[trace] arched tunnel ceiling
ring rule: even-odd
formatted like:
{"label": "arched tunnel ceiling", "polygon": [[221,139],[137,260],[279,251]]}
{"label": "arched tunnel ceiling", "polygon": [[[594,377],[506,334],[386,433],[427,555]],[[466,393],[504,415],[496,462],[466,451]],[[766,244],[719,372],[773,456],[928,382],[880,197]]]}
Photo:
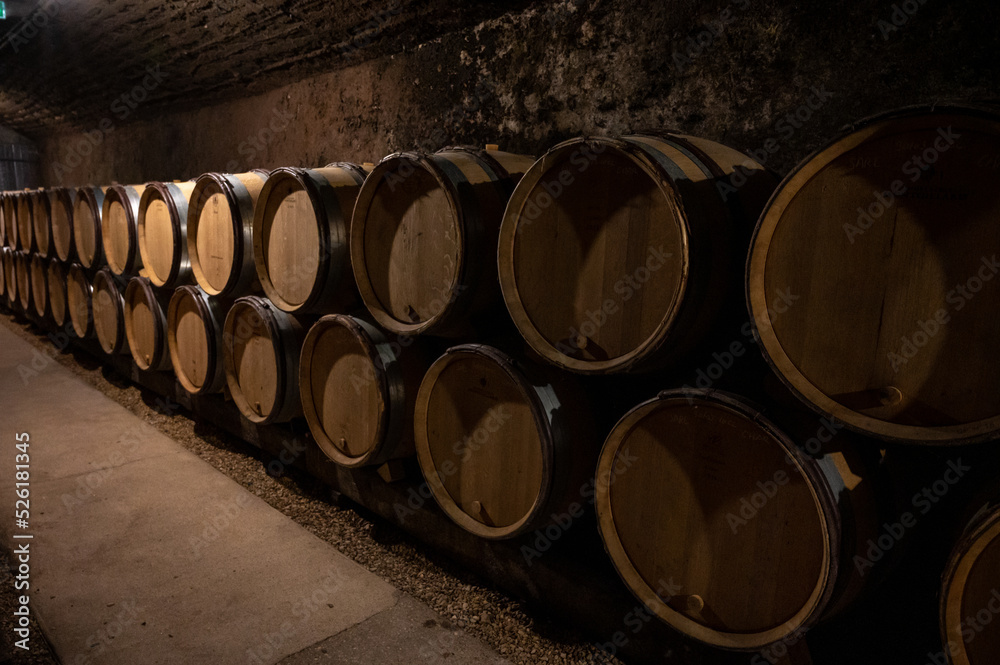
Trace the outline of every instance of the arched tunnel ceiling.
{"label": "arched tunnel ceiling", "polygon": [[253,2],[234,0],[47,0],[35,3],[22,0],[8,3],[9,17],[0,24],[0,123],[31,137],[48,131],[91,130],[101,118],[127,113],[135,118],[154,113],[165,105],[173,107],[198,106],[213,100],[260,92],[310,75],[411,48],[436,37],[532,3],[527,0],[508,2],[433,0],[287,0],[283,2]]}

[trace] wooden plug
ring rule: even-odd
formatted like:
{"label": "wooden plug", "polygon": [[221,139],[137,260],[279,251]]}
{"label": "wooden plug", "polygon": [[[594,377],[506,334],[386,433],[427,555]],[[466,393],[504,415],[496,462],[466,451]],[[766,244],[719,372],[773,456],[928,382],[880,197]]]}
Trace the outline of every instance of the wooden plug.
{"label": "wooden plug", "polygon": [[903,398],[901,391],[897,388],[893,386],[888,386],[883,388],[880,394],[880,401],[883,406],[894,406],[899,404],[902,402]]}
{"label": "wooden plug", "polygon": [[891,385],[880,389],[869,389],[833,395],[832,398],[851,410],[862,411],[897,405],[902,401],[903,397],[901,391]]}
{"label": "wooden plug", "polygon": [[690,595],[677,595],[670,598],[668,605],[677,611],[691,615],[699,615],[705,607],[704,599],[695,593]]}
{"label": "wooden plug", "polygon": [[471,502],[471,515],[479,519],[488,526],[495,526],[495,524],[488,514],[480,501],[476,500]]}

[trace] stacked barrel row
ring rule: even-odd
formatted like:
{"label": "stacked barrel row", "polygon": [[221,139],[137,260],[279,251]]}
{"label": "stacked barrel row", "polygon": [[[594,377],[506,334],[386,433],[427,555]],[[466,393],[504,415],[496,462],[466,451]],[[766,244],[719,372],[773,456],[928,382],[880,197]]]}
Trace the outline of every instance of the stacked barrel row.
{"label": "stacked barrel row", "polygon": [[[695,639],[719,647],[751,651],[782,641],[847,607],[868,581],[854,561],[878,535],[886,509],[879,447],[892,444],[965,444],[997,438],[1000,401],[992,384],[999,293],[984,288],[996,270],[996,197],[983,180],[1000,135],[1000,120],[987,111],[942,107],[904,111],[864,123],[811,157],[781,183],[755,160],[712,141],[672,133],[569,140],[536,159],[489,149],[394,154],[371,169],[341,162],[321,168],[204,175],[194,181],[3,195],[1,224],[6,300],[59,322],[59,297],[32,300],[32,265],[64,291],[76,335],[96,335],[107,354],[128,349],[143,370],[173,369],[183,388],[198,395],[227,389],[246,419],[263,425],[304,416],[319,447],[338,465],[369,466],[416,454],[428,486],[447,516],[483,538],[530,538],[593,497],[604,544],[627,586],[658,618]],[[729,392],[683,389],[685,362],[712,357],[719,364],[696,368],[713,383],[758,338],[764,357],[795,401],[830,420],[821,421],[762,392],[753,401]],[[957,549],[942,594],[942,633],[949,641],[978,598],[966,590],[993,580],[981,564],[999,547],[995,519],[972,531]],[[988,663],[998,646],[982,638],[956,656],[953,662]],[[615,412],[615,392],[631,395],[629,386],[657,386],[639,406]],[[749,520],[739,517],[742,498],[766,495]],[[679,583],[684,593],[663,595],[662,580]]]}

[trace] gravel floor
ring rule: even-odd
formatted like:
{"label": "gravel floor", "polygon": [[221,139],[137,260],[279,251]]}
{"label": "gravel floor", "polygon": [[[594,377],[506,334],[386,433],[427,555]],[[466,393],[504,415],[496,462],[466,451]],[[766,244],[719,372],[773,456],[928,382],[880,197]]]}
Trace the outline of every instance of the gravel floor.
{"label": "gravel floor", "polygon": [[[55,354],[59,363],[170,437],[369,570],[430,606],[443,617],[485,642],[514,664],[534,664],[621,663],[591,644],[586,635],[529,613],[522,603],[485,585],[468,571],[440,560],[395,526],[381,520],[374,522],[349,507],[330,504],[325,486],[298,470],[278,479],[269,476],[257,456],[257,449],[206,422],[196,422],[183,413],[170,416],[159,413],[155,407],[155,396],[102,367],[96,359],[81,351]],[[0,596],[1,626],[6,640],[11,631],[9,607],[15,602],[8,561],[4,560]],[[6,314],[0,317],[0,323],[33,345],[51,352],[52,344],[29,325],[19,323]],[[36,643],[32,655],[14,653],[12,663],[48,664],[58,662]]]}

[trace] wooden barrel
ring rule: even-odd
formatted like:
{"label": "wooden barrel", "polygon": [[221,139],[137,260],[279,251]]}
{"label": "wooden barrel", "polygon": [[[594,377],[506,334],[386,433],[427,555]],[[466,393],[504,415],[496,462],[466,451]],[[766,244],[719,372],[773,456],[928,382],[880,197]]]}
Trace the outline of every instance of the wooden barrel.
{"label": "wooden barrel", "polygon": [[6,192],[3,200],[4,228],[6,236],[6,245],[12,249],[16,249],[17,241],[17,227],[16,214],[18,206],[17,201],[17,192],[9,191]]}
{"label": "wooden barrel", "polygon": [[66,326],[69,316],[67,286],[67,267],[58,260],[50,260],[48,266],[47,284],[49,309],[54,323],[57,327],[62,328]]}
{"label": "wooden barrel", "polygon": [[469,332],[470,316],[490,318],[501,312],[495,267],[496,240],[503,211],[515,184],[534,159],[495,150],[483,151],[450,147],[435,154],[401,153],[388,156],[377,165],[366,180],[357,200],[352,221],[350,243],[351,259],[356,282],[364,303],[380,325],[399,334],[461,335]]}
{"label": "wooden barrel", "polygon": [[[10,289],[14,284],[9,276],[10,272],[8,265],[12,260],[10,247],[0,245],[0,285],[3,285],[0,289],[0,304],[6,301],[6,297]],[[1,210],[3,205],[0,205]]]}
{"label": "wooden barrel", "polygon": [[8,240],[7,245],[13,249],[17,249],[18,243],[18,233],[17,214],[19,207],[19,192],[9,192],[5,204],[6,210],[5,214],[6,222],[6,228]]}
{"label": "wooden barrel", "polygon": [[221,392],[226,384],[222,348],[222,332],[229,304],[207,294],[197,285],[186,285],[176,288],[167,307],[167,338],[171,361],[177,380],[188,393],[195,394],[207,394]]}
{"label": "wooden barrel", "polygon": [[31,289],[32,285],[30,267],[31,259],[31,253],[26,251],[17,251],[13,253],[14,259],[15,280],[17,286],[18,302],[22,311],[27,312],[31,311],[32,303]]}
{"label": "wooden barrel", "polygon": [[17,227],[17,248],[23,251],[32,251],[36,248],[33,230],[33,193],[30,191],[23,191],[18,194],[17,201],[16,221]]}
{"label": "wooden barrel", "polygon": [[137,227],[139,250],[146,275],[154,286],[170,288],[191,282],[191,268],[188,255],[187,232],[188,203],[195,186],[193,181],[175,183],[169,182],[154,182],[147,185],[140,198]]}
{"label": "wooden barrel", "polygon": [[105,194],[104,188],[89,186],[77,189],[74,204],[72,221],[73,229],[73,241],[79,263],[82,267],[88,270],[95,270],[104,263],[102,233],[102,211]]}
{"label": "wooden barrel", "polygon": [[6,203],[7,209],[6,216],[7,222],[8,246],[15,250],[19,248],[18,226],[17,215],[20,206],[19,204],[20,192],[10,192]]}
{"label": "wooden barrel", "polygon": [[14,250],[9,247],[5,246],[0,248],[0,268],[2,268],[3,274],[4,289],[3,291],[4,301],[9,305],[13,304],[11,296],[13,296],[13,300],[17,300],[17,293],[16,276],[14,264]]}
{"label": "wooden barrel", "polygon": [[[611,431],[601,453],[596,476],[596,503],[601,533],[608,552],[624,582],[652,613],[674,628],[704,643],[733,650],[755,650],[808,629],[820,618],[842,608],[860,593],[869,566],[857,566],[854,558],[864,552],[880,528],[872,470],[851,449],[833,439],[836,430],[815,421],[807,432],[794,440],[743,398],[723,392],[667,391],[628,412]],[[664,595],[663,580],[680,589]]]}
{"label": "wooden barrel", "polygon": [[223,332],[223,359],[227,383],[234,402],[249,421],[259,424],[266,424],[290,420],[302,414],[298,384],[299,356],[307,327],[294,316],[280,310],[263,297],[247,296],[236,300],[226,316]]}
{"label": "wooden barrel", "polygon": [[1000,279],[995,279],[1000,266],[991,248],[1000,244],[1000,226],[994,222],[1000,206],[1000,189],[994,186],[993,157],[1000,152],[1000,114],[968,108],[938,106],[933,109],[908,109],[867,121],[802,162],[783,182],[760,219],[747,268],[747,295],[762,350],[775,371],[805,403],[859,431],[886,441],[948,445],[1000,437],[1000,389],[990,377],[1000,370],[1000,348],[991,342],[1000,334]]}
{"label": "wooden barrel", "polygon": [[170,296],[169,292],[156,292],[147,277],[136,276],[129,280],[125,290],[123,308],[125,331],[129,349],[136,364],[142,370],[157,371],[171,369],[170,355],[167,343],[166,312]]}
{"label": "wooden barrel", "polygon": [[1000,507],[992,506],[981,511],[968,527],[955,547],[942,579],[940,602],[940,624],[943,643],[952,647],[945,650],[951,665],[992,665],[1000,661],[1000,634],[992,624],[1000,619]]}
{"label": "wooden barrel", "polygon": [[4,290],[3,294],[5,303],[12,309],[18,298],[14,252],[16,251],[9,247],[0,247],[0,265],[3,271]]}
{"label": "wooden barrel", "polygon": [[9,214],[8,200],[10,196],[9,192],[3,191],[5,192],[0,192],[0,247],[7,247],[9,241],[7,228],[8,224]]}
{"label": "wooden barrel", "polygon": [[267,296],[277,307],[290,312],[317,312],[344,311],[358,304],[348,248],[351,214],[366,173],[360,166],[345,164],[332,164],[320,169],[280,168],[272,172],[265,183],[255,210],[252,233],[255,262],[259,280]]}
{"label": "wooden barrel", "polygon": [[543,367],[517,361],[496,348],[476,343],[452,347],[431,365],[420,386],[415,405],[414,432],[418,461],[431,491],[444,512],[463,529],[489,540],[509,538],[551,525],[552,515],[566,513],[575,501],[580,509],[587,501],[582,491],[592,476],[599,445],[585,399],[566,379]]}
{"label": "wooden barrel", "polygon": [[620,138],[576,138],[557,145],[536,162],[520,181],[506,210],[499,240],[499,277],[506,305],[521,334],[533,349],[553,364],[575,372],[590,374],[655,370],[670,364],[701,342],[722,316],[735,316],[741,297],[742,267],[751,230],[777,180],[758,163],[739,152],[708,140],[685,135],[631,135]]}
{"label": "wooden barrel", "polygon": [[9,229],[13,223],[12,200],[13,192],[5,191],[0,194],[0,247],[8,247],[13,245],[13,232]]}
{"label": "wooden barrel", "polygon": [[3,265],[5,289],[4,296],[8,306],[16,310],[18,303],[18,292],[15,261],[15,250],[9,247],[0,248],[0,252],[3,256]]}
{"label": "wooden barrel", "polygon": [[64,262],[70,261],[74,257],[73,226],[72,222],[73,212],[73,200],[74,194],[71,190],[64,188],[56,188],[49,191],[50,219],[52,256]]}
{"label": "wooden barrel", "polygon": [[49,310],[48,267],[49,261],[38,254],[33,254],[30,259],[29,269],[31,284],[31,295],[32,305],[35,312],[39,317],[44,317],[48,314]]}
{"label": "wooden barrel", "polygon": [[188,255],[196,281],[210,295],[235,297],[259,290],[259,282],[254,262],[252,233],[255,204],[267,176],[255,171],[241,174],[206,173],[197,179],[188,208],[187,231]]}
{"label": "wooden barrel", "polygon": [[10,192],[5,203],[6,211],[5,215],[8,240],[7,245],[13,249],[17,249],[19,240],[18,235],[17,212],[19,208],[19,198],[20,194],[17,192]]}
{"label": "wooden barrel", "polygon": [[9,199],[10,205],[10,221],[8,224],[9,246],[15,250],[20,248],[19,228],[18,219],[18,213],[21,207],[20,202],[23,192],[12,192]]}
{"label": "wooden barrel", "polygon": [[123,292],[126,285],[120,276],[116,275],[106,267],[99,270],[93,279],[92,302],[92,309],[95,334],[102,349],[106,354],[111,355],[125,351],[127,340],[125,332]]}
{"label": "wooden barrel", "polygon": [[428,364],[424,350],[417,345],[402,346],[398,340],[391,340],[376,326],[357,317],[334,314],[322,317],[306,335],[300,358],[299,388],[305,417],[319,447],[332,461],[347,467],[379,465],[391,459],[413,456],[415,451],[413,441],[413,411],[417,391]]}
{"label": "wooden barrel", "polygon": [[66,292],[67,306],[73,330],[76,336],[81,339],[86,339],[92,337],[94,333],[93,302],[93,289],[91,281],[87,276],[85,269],[80,264],[70,264],[67,271]]}
{"label": "wooden barrel", "polygon": [[32,212],[32,230],[35,240],[36,252],[46,258],[53,256],[53,249],[51,241],[51,191],[40,189],[33,193],[31,198]]}
{"label": "wooden barrel", "polygon": [[102,239],[105,259],[109,268],[114,274],[125,277],[136,274],[143,265],[138,247],[137,224],[141,186],[128,186],[115,184],[107,189],[102,207]]}

